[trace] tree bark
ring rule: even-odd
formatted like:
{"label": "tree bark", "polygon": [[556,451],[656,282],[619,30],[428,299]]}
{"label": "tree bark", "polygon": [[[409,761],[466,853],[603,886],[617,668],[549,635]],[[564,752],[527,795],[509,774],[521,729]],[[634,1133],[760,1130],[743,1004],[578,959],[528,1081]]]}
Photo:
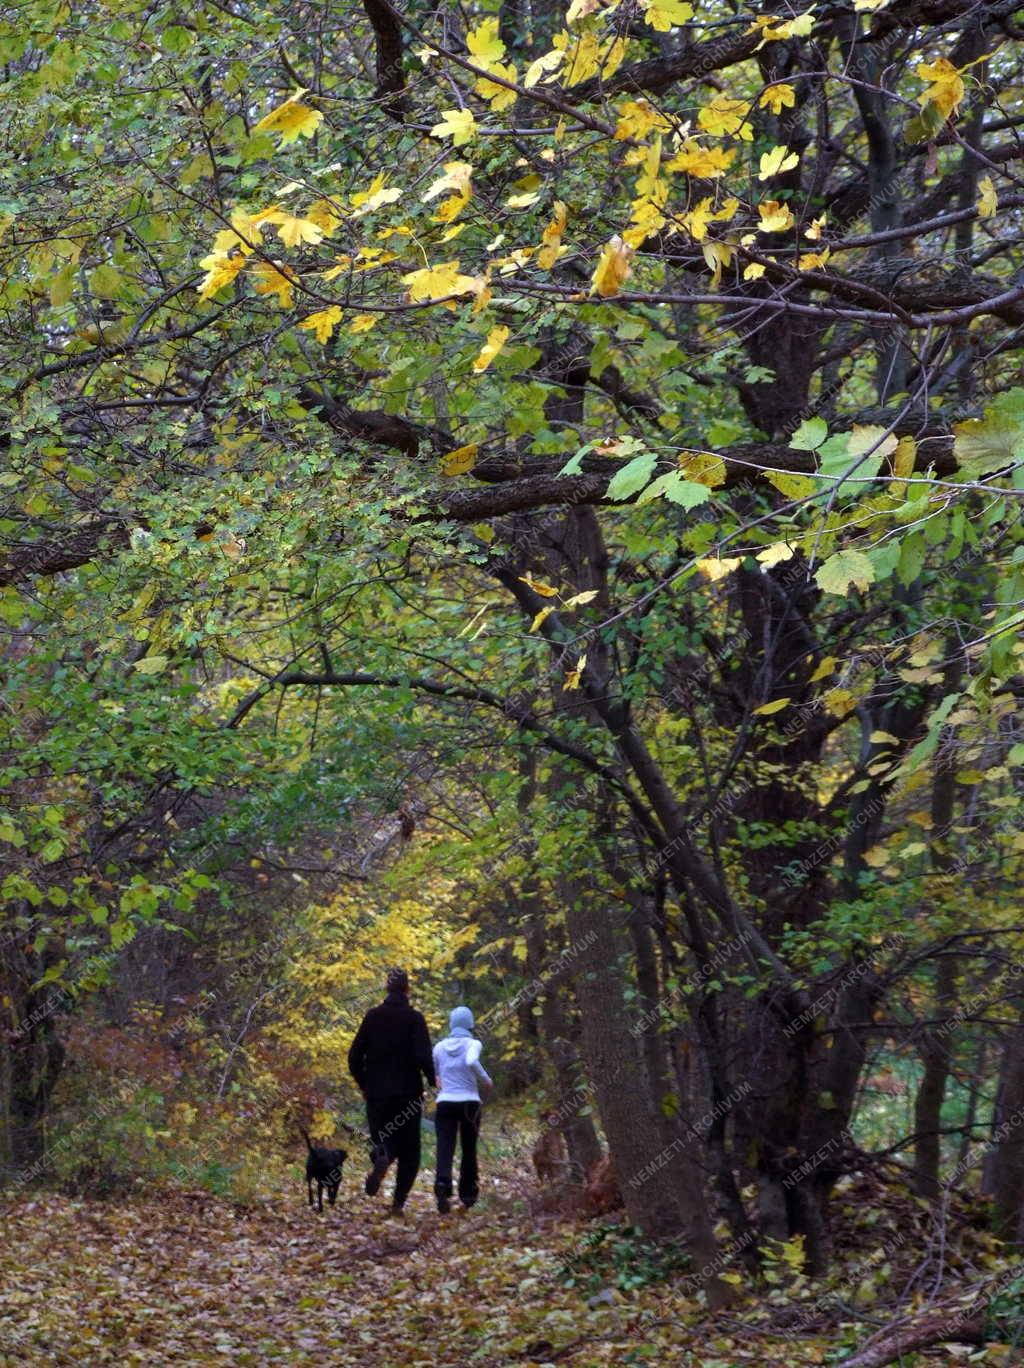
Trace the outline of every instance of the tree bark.
{"label": "tree bark", "polygon": [[627,981],[622,965],[629,946],[607,902],[599,896],[587,897],[577,890],[567,901],[567,927],[577,954],[579,997],[584,1052],[612,1162],[630,1222],[653,1237],[679,1238],[692,1256],[711,1305],[722,1305],[731,1299],[731,1289],[717,1278],[717,1251],[696,1144],[671,1132],[666,1117],[657,1113],[636,1036],[629,1029],[625,997]]}

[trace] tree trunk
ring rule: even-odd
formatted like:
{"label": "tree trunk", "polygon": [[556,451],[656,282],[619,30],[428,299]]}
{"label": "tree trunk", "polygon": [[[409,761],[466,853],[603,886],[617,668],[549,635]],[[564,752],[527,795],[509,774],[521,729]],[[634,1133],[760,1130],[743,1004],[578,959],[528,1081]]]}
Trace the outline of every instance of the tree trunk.
{"label": "tree trunk", "polygon": [[993,1228],[999,1237],[1015,1248],[1024,1247],[1024,1010],[1021,1018],[1009,1034],[1004,1047],[997,1098],[993,1116],[992,1145],[986,1177],[986,1187],[993,1199]]}
{"label": "tree trunk", "polygon": [[65,1052],[57,1032],[57,1017],[67,1006],[67,994],[51,984],[34,991],[29,986],[45,971],[46,965],[35,955],[27,956],[13,947],[5,952],[0,977],[0,998],[6,999],[5,1046],[0,1081],[0,1118],[3,1124],[0,1136],[0,1166],[10,1177],[25,1181],[38,1173],[44,1152],[44,1125],[51,1097],[62,1068]]}
{"label": "tree trunk", "polygon": [[[936,1200],[940,1194],[941,1115],[952,1059],[952,1043],[946,1020],[937,1029],[926,1033],[920,1048],[923,1070],[915,1100],[914,1189],[919,1196],[929,1201]],[[955,807],[955,733],[947,727],[941,734],[932,791],[931,810],[930,862],[937,877],[948,876],[952,865],[949,842]],[[935,1016],[950,1012],[956,1000],[955,961],[948,955],[940,954],[936,960],[935,977]],[[957,653],[955,639],[948,642],[949,660],[945,672],[943,691],[947,695],[959,687],[963,670],[963,656]]]}
{"label": "tree trunk", "polygon": [[528,963],[533,977],[544,984],[540,997],[541,1017],[541,1040],[555,1079],[557,1102],[550,1110],[557,1118],[557,1127],[564,1139],[568,1158],[568,1180],[581,1188],[594,1165],[602,1158],[602,1146],[588,1108],[588,1098],[573,1029],[566,1007],[566,984],[563,976],[544,977],[550,958],[543,914],[536,899],[530,898],[531,915],[527,930]]}
{"label": "tree trunk", "polygon": [[606,901],[567,890],[567,928],[575,949],[584,1052],[612,1162],[630,1222],[653,1237],[679,1238],[692,1256],[711,1305],[721,1305],[730,1299],[730,1287],[717,1279],[716,1246],[696,1145],[690,1136],[678,1134],[655,1105],[636,1036],[629,1029],[625,991],[628,985],[622,963],[629,946]]}

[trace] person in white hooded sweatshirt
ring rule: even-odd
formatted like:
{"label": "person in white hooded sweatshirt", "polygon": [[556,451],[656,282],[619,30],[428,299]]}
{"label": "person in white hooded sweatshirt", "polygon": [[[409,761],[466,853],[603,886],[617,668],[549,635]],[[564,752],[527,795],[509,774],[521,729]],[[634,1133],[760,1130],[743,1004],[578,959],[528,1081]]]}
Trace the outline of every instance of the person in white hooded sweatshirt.
{"label": "person in white hooded sweatshirt", "polygon": [[481,1115],[480,1085],[489,1090],[494,1084],[480,1061],[482,1046],[472,1035],[474,1020],[471,1010],[464,1005],[451,1010],[449,1021],[449,1035],[434,1046],[433,1055],[439,1091],[435,1119],[437,1152],[435,1194],[439,1211],[445,1213],[450,1210],[453,1187],[453,1168],[456,1139],[461,1143],[458,1192],[463,1207],[472,1207],[478,1196],[477,1141]]}

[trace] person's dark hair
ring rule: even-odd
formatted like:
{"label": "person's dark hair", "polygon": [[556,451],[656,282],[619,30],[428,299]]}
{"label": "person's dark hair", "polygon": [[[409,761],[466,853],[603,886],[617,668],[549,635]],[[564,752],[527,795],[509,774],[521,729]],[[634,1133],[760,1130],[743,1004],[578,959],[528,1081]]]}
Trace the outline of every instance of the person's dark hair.
{"label": "person's dark hair", "polygon": [[403,969],[395,967],[389,970],[386,977],[386,985],[388,992],[398,992],[408,994],[409,988],[409,980],[407,972]]}

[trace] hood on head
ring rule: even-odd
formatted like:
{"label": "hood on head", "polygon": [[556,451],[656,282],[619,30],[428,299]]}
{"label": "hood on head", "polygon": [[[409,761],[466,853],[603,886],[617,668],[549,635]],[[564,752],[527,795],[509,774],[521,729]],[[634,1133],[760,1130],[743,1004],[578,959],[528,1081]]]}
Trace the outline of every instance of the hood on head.
{"label": "hood on head", "polygon": [[466,1006],[460,1005],[451,1011],[449,1019],[450,1034],[466,1036],[471,1035],[474,1025],[474,1019],[472,1011]]}
{"label": "hood on head", "polygon": [[471,1064],[480,1056],[482,1047],[480,1042],[465,1035],[458,1036],[452,1035],[439,1042],[439,1047],[448,1058],[463,1057],[467,1064]]}

